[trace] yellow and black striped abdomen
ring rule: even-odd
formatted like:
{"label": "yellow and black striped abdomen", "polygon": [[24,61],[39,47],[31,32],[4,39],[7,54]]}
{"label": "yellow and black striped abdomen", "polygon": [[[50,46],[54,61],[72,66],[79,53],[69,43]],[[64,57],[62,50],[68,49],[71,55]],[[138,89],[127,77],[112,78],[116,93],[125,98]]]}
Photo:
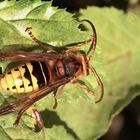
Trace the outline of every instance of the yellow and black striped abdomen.
{"label": "yellow and black striped abdomen", "polygon": [[47,85],[50,79],[48,66],[47,65],[45,62],[29,61],[31,62],[26,62],[7,71],[0,77],[0,90],[4,92],[13,93],[28,93],[33,91],[38,90],[43,86]]}

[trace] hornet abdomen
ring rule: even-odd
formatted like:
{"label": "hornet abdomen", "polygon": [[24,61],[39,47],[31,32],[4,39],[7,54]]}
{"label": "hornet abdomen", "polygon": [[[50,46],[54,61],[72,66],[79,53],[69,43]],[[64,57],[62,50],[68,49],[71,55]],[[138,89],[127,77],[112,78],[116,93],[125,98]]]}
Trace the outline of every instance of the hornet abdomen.
{"label": "hornet abdomen", "polygon": [[50,71],[47,63],[42,61],[38,62],[39,61],[29,61],[12,68],[12,69],[5,71],[5,72],[0,78],[0,89],[2,92],[15,93],[27,93],[38,90],[43,86],[47,85],[49,83],[50,79]]}

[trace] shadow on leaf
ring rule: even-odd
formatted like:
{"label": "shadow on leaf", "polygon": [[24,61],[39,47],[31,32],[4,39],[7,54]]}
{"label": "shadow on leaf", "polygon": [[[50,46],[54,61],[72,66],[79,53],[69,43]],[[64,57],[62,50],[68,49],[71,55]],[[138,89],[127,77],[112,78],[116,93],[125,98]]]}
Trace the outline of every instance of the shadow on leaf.
{"label": "shadow on leaf", "polygon": [[[43,120],[44,126],[47,128],[52,128],[54,124],[55,125],[58,125],[56,126],[60,125],[64,127],[68,134],[72,135],[74,138],[74,139],[79,140],[79,139],[75,132],[69,127],[65,121],[61,120],[61,119],[57,113],[58,112],[47,110],[47,109],[41,112],[40,113],[41,116]],[[36,127],[36,131],[38,131],[37,125]]]}

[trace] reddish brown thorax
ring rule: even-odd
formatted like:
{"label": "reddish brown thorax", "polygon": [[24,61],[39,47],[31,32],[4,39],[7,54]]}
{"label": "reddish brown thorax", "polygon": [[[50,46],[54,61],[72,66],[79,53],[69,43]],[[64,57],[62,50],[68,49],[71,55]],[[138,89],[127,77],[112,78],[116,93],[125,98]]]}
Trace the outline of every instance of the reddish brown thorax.
{"label": "reddish brown thorax", "polygon": [[61,61],[61,59],[57,61],[54,65],[54,71],[55,73],[57,78],[66,77],[64,76],[68,77],[72,77],[70,76],[77,77],[81,75],[84,75],[85,76],[89,74],[89,63],[87,59],[86,55],[82,55],[84,54],[79,52],[78,54],[70,53],[71,54],[66,54],[66,55]]}

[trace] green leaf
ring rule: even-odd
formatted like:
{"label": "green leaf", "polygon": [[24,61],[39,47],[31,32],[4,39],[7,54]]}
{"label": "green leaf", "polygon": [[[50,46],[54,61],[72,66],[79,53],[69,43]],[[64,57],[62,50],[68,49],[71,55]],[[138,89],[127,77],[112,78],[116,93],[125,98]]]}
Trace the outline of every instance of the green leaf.
{"label": "green leaf", "polygon": [[21,19],[26,18],[26,15],[33,9],[43,3],[43,2],[40,1],[42,0],[24,0],[14,1],[8,2],[7,0],[2,3],[1,4],[2,6],[4,2],[5,3],[5,7],[0,10],[0,17],[5,20],[10,20]]}
{"label": "green leaf", "polygon": [[139,38],[140,34],[140,19],[135,14],[131,13],[126,14],[114,8],[102,8],[102,9],[94,7],[90,7],[85,10],[81,10],[81,15],[82,13],[81,19],[86,18],[90,20],[94,23],[97,30],[98,40],[98,44],[102,49],[102,54],[104,59],[105,65],[104,69],[106,73],[106,77],[104,79],[105,91],[105,95],[102,102],[96,105],[98,109],[93,109],[95,120],[90,120],[94,127],[94,129],[91,128],[92,132],[94,132],[89,135],[85,134],[82,138],[87,139],[94,139],[98,138],[105,133],[108,129],[110,125],[113,118],[126,106],[132,101],[135,97],[140,95],[140,79],[139,81],[140,70],[139,72],[140,67],[139,62],[140,58],[139,53],[140,55],[140,42]]}
{"label": "green leaf", "polygon": [[[32,27],[32,31],[35,36],[41,41],[45,43],[53,45],[57,47],[63,47],[68,44],[81,42],[86,40],[90,38],[91,34],[87,32],[82,31],[78,28],[80,23],[73,18],[73,14],[68,13],[64,10],[55,8],[57,7],[52,7],[50,2],[42,2],[38,0],[29,0],[27,1],[21,0],[17,1],[13,1],[9,2],[7,1],[0,3],[0,37],[0,51],[3,52],[28,51],[35,51],[39,52],[37,43],[33,42],[27,33],[24,32],[27,27]],[[71,92],[69,93],[73,93],[69,97],[67,93],[65,96],[66,91],[72,86],[68,86],[64,92],[64,98],[62,95],[62,104],[60,101],[60,107],[55,111],[51,110],[54,103],[54,98],[51,94],[38,102],[35,105],[41,113],[44,121],[45,126],[45,130],[40,132],[34,132],[33,130],[36,124],[35,120],[32,118],[30,109],[24,116],[21,121],[19,126],[16,128],[13,127],[13,123],[17,116],[16,112],[5,116],[0,116],[0,133],[1,139],[51,139],[49,140],[58,139],[65,139],[70,140],[78,138],[77,134],[73,128],[67,124],[67,119],[69,119],[69,114],[73,109],[70,108],[71,104],[77,100],[76,103],[78,103],[80,98],[84,101],[87,96],[85,96],[85,92],[81,89],[77,90],[76,88]],[[0,97],[0,104],[13,101],[13,97],[10,97],[3,93],[2,93]],[[0,66],[4,70],[10,62],[1,62]],[[67,107],[64,109],[69,110],[66,115],[64,114],[63,107]],[[80,112],[81,107],[79,106],[77,109],[78,112]],[[81,91],[81,95],[75,93]],[[6,6],[2,6],[4,2]],[[68,116],[64,119],[63,116]],[[69,100],[70,104],[66,102]]]}
{"label": "green leaf", "polygon": [[[98,40],[97,48],[94,56],[92,60],[92,64],[101,76],[105,87],[105,95],[102,102],[95,104],[94,102],[94,98],[90,96],[82,89],[71,84],[67,84],[62,95],[58,101],[58,106],[56,110],[51,110],[54,103],[54,99],[53,94],[51,94],[36,103],[35,107],[40,111],[45,127],[44,131],[38,132],[34,132],[32,129],[36,123],[34,119],[31,116],[30,110],[24,115],[19,126],[16,128],[12,127],[17,115],[13,113],[9,115],[0,116],[0,137],[5,140],[14,139],[31,139],[64,140],[73,140],[77,139],[84,140],[90,140],[97,139],[106,132],[114,116],[120,112],[133,99],[140,94],[140,81],[138,77],[140,73],[138,64],[139,56],[139,50],[140,42],[138,37],[140,36],[140,19],[132,13],[124,14],[124,13],[113,8],[100,8],[90,7],[85,10],[81,10],[81,19],[89,19],[94,23],[97,30]],[[38,47],[29,37],[25,30],[28,26],[33,28],[33,33],[39,40],[52,45],[60,47],[64,47],[63,45],[80,42],[90,38],[91,33],[78,30],[79,23],[73,19],[72,14],[68,13],[64,10],[52,7],[50,2],[42,2],[38,0],[27,0],[29,1],[20,0],[18,1],[5,1],[6,5],[2,7],[3,3],[0,3],[1,10],[0,11],[0,52],[19,51],[35,51]],[[93,90],[97,89],[99,93],[99,88],[93,75],[89,75],[88,77],[80,77]],[[1,94],[0,99],[0,104],[3,104],[5,100],[4,94]],[[1,63],[0,66],[4,69],[7,65],[7,63]],[[13,99],[5,97],[9,101]]]}

